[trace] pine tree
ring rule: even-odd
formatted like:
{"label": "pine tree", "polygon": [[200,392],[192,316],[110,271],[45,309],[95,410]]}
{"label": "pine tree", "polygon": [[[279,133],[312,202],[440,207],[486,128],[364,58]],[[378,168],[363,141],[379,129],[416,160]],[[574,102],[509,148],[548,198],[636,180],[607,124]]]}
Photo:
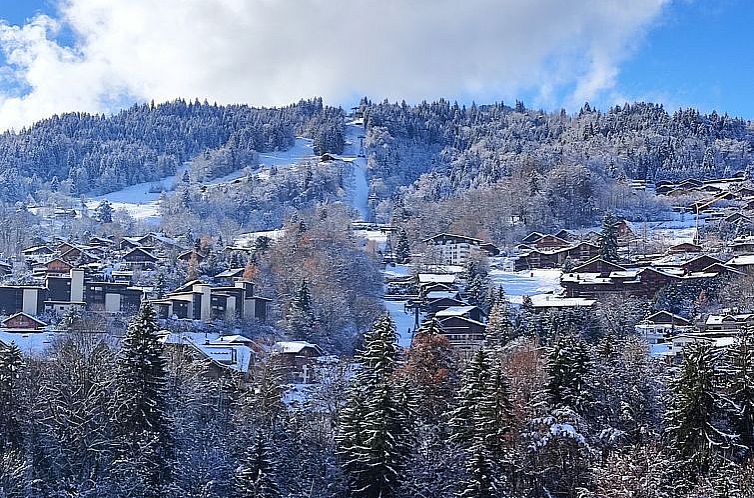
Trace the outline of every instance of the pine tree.
{"label": "pine tree", "polygon": [[548,376],[548,381],[545,387],[545,391],[548,397],[550,406],[554,408],[561,407],[569,407],[577,411],[584,407],[586,392],[585,380],[590,368],[590,360],[588,348],[582,340],[571,335],[566,335],[557,340],[549,352],[546,369]]}
{"label": "pine tree", "polygon": [[617,221],[611,213],[607,213],[602,220],[602,229],[599,238],[599,253],[601,258],[609,262],[619,262],[618,249],[617,226]]}
{"label": "pine tree", "polygon": [[114,211],[112,206],[109,201],[105,199],[98,205],[95,211],[95,218],[101,223],[107,224],[112,223],[113,219],[112,217]]}
{"label": "pine tree", "polygon": [[395,326],[387,315],[377,321],[373,328],[365,336],[363,349],[357,357],[360,366],[348,395],[347,406],[342,410],[339,422],[340,428],[337,438],[339,453],[353,495],[368,498],[391,498],[398,494],[401,471],[411,446],[408,434],[408,410],[404,397],[392,380],[396,367],[397,347]]}
{"label": "pine tree", "polygon": [[277,483],[275,474],[276,468],[271,449],[262,433],[258,433],[241,466],[237,469],[235,478],[236,496],[240,498],[279,498],[283,496]]}
{"label": "pine tree", "polygon": [[464,498],[485,498],[499,495],[504,484],[503,471],[511,462],[509,446],[506,440],[512,428],[512,406],[510,389],[501,364],[499,356],[482,348],[475,353],[463,375],[456,408],[450,413],[451,441],[456,443],[466,451],[466,477],[457,496]]}
{"label": "pine tree", "polygon": [[313,303],[307,280],[302,278],[301,283],[292,300],[287,318],[288,327],[294,337],[300,340],[316,341],[315,333],[317,324],[316,316],[313,309]]}
{"label": "pine tree", "polygon": [[732,425],[735,429],[739,437],[739,443],[747,449],[747,456],[751,456],[754,451],[754,328],[747,326],[740,333],[734,346],[727,351],[726,364],[727,375],[726,389],[732,409]]}
{"label": "pine tree", "polygon": [[162,344],[158,340],[158,329],[155,313],[150,303],[143,303],[135,318],[130,322],[117,359],[117,371],[115,381],[114,414],[116,430],[121,439],[121,455],[126,467],[139,469],[146,488],[144,492],[157,496],[167,477],[171,446],[170,427],[167,410],[167,373]]}
{"label": "pine tree", "polygon": [[402,264],[409,262],[410,258],[411,251],[409,242],[407,234],[405,229],[401,228],[398,234],[398,238],[395,247],[395,255],[397,262]]}
{"label": "pine tree", "polygon": [[502,287],[500,287],[495,297],[494,302],[491,308],[487,325],[485,332],[485,339],[488,346],[495,347],[503,346],[514,337],[515,332],[513,323],[511,319],[511,312],[510,307]]}
{"label": "pine tree", "polygon": [[158,271],[158,272],[155,278],[155,291],[157,299],[163,299],[166,289],[166,282],[165,275],[163,271]]}
{"label": "pine tree", "polygon": [[718,451],[727,445],[727,436],[715,425],[720,415],[718,378],[715,369],[719,354],[710,343],[703,342],[694,342],[684,348],[684,359],[678,374],[671,384],[671,397],[665,423],[669,443],[670,447],[691,473],[688,480],[693,481],[699,475],[703,475],[710,467]]}
{"label": "pine tree", "polygon": [[14,342],[8,347],[0,348],[0,453],[12,449],[20,449],[22,435],[20,422],[21,418],[20,408],[21,404],[20,395],[20,377],[24,364],[21,352]]}

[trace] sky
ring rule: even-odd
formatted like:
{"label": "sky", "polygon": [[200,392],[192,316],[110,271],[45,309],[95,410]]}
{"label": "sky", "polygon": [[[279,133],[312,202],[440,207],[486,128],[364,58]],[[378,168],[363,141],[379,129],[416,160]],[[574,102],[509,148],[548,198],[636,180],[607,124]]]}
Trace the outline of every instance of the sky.
{"label": "sky", "polygon": [[265,106],[289,104],[303,98],[322,96],[328,104],[350,107],[362,96],[413,103],[442,97],[463,103],[523,100],[528,107],[576,112],[586,100],[599,108],[636,100],[660,102],[670,110],[689,106],[754,119],[754,43],[746,32],[754,22],[754,2],[743,0],[342,0],[0,0],[0,129],[19,128],[56,113],[77,111],[110,113],[136,102],[171,100],[178,97]]}

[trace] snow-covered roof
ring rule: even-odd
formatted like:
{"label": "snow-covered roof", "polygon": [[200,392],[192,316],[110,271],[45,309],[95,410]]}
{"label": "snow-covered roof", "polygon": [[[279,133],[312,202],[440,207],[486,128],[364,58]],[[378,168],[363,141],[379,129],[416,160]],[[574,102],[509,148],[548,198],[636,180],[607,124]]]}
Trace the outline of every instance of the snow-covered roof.
{"label": "snow-covered roof", "polygon": [[418,275],[419,283],[443,283],[450,284],[454,283],[456,279],[456,275],[440,274],[434,274],[422,273]]}
{"label": "snow-covered roof", "polygon": [[282,341],[276,342],[273,346],[273,351],[280,353],[286,354],[295,354],[300,353],[303,349],[308,347],[313,348],[320,351],[320,347],[315,344],[305,341]]}
{"label": "snow-covered roof", "polygon": [[725,263],[726,265],[737,266],[743,266],[754,265],[754,255],[742,255],[740,256],[736,256],[731,259]]}
{"label": "snow-covered roof", "polygon": [[462,316],[470,312],[476,308],[475,306],[469,306],[455,306],[449,307],[443,310],[438,311],[435,315],[437,317],[449,317]]}
{"label": "snow-covered roof", "polygon": [[569,307],[592,307],[596,302],[597,300],[581,298],[567,298],[551,295],[553,294],[539,294],[530,296],[532,304],[535,308],[547,308],[554,307],[552,308]]}
{"label": "snow-covered roof", "polygon": [[426,294],[426,298],[431,301],[437,299],[453,299],[458,296],[458,292],[454,291],[432,291]]}

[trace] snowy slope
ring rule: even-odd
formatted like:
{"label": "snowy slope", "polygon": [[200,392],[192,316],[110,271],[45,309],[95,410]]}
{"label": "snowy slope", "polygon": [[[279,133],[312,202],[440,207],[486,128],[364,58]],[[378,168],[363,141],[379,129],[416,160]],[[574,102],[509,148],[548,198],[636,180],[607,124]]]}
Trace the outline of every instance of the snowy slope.
{"label": "snowy slope", "polygon": [[[167,192],[172,191],[177,181],[190,166],[187,162],[178,171],[176,175],[170,176],[161,180],[133,185],[120,190],[99,196],[93,197],[85,201],[88,210],[94,210],[101,201],[106,199],[112,204],[114,209],[123,209],[136,219],[157,223],[160,217],[159,210],[159,202],[160,192],[150,192],[158,187]],[[261,178],[272,165],[279,168],[297,164],[305,159],[313,157],[313,140],[297,137],[293,147],[285,151],[279,151],[259,154]],[[248,171],[244,168],[227,175],[210,181],[204,182],[203,185],[216,186],[227,183],[244,176]]]}
{"label": "snowy slope", "polygon": [[351,163],[353,167],[354,177],[351,185],[349,185],[349,197],[352,205],[360,214],[361,220],[366,221],[370,221],[368,201],[369,193],[369,187],[367,177],[367,161],[365,157],[358,157],[360,146],[360,137],[365,132],[359,121],[352,121],[346,124],[346,143],[343,154],[341,158],[346,161]]}
{"label": "snowy slope", "polygon": [[523,295],[531,295],[549,292],[556,292],[561,289],[560,282],[561,270],[557,269],[547,269],[528,271],[517,271],[519,272],[496,270],[494,269],[490,271],[490,278],[495,286],[502,285],[510,302],[517,304],[521,304]]}

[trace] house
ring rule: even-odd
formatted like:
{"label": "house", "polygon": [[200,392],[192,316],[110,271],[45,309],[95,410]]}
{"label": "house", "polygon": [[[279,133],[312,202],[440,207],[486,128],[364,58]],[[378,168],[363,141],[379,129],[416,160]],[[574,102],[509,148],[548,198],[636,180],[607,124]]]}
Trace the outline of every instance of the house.
{"label": "house", "polygon": [[441,233],[423,241],[428,247],[434,249],[438,254],[444,264],[457,265],[464,265],[475,255],[495,255],[499,254],[498,248],[488,242],[478,239],[455,234]]}
{"label": "house", "polygon": [[205,255],[198,251],[194,249],[187,251],[182,253],[177,256],[177,259],[187,262],[194,261],[200,263],[205,259]]}
{"label": "house", "polygon": [[60,258],[56,258],[49,261],[45,266],[45,271],[46,275],[61,275],[68,274],[73,267],[72,264]]}
{"label": "house", "polygon": [[237,338],[242,336],[221,336],[211,333],[171,332],[166,331],[160,331],[160,341],[165,345],[165,349],[190,357],[205,364],[204,376],[211,378],[220,378],[231,372],[239,374],[243,377],[247,376],[251,368],[256,353],[250,340],[243,341]]}
{"label": "house", "polygon": [[43,330],[48,324],[36,318],[29,314],[22,312],[18,312],[0,321],[0,326],[7,331],[13,331],[26,332]]}
{"label": "house", "polygon": [[613,272],[618,271],[624,271],[627,269],[622,266],[599,257],[595,258],[591,259],[585,263],[572,269],[570,273],[598,273],[602,275],[608,275]]}
{"label": "house", "polygon": [[754,254],[747,254],[734,257],[725,263],[726,266],[745,273],[750,275],[754,275]]}
{"label": "house", "polygon": [[687,242],[683,242],[669,247],[667,251],[668,254],[698,253],[702,251],[702,246],[697,244]]}
{"label": "house", "polygon": [[734,253],[739,254],[745,254],[754,253],[754,236],[745,236],[736,238],[727,246],[731,248]]}
{"label": "house", "polygon": [[733,336],[737,335],[744,326],[754,326],[754,314],[749,313],[747,314],[735,314],[709,315],[701,328],[701,331],[708,334],[713,333],[719,335],[726,335]]}
{"label": "house", "polygon": [[437,318],[440,329],[442,335],[447,338],[453,348],[458,351],[461,357],[468,359],[484,345],[486,325],[483,323],[465,316],[456,315]]}
{"label": "house", "polygon": [[714,265],[722,264],[722,261],[708,255],[701,255],[685,262],[679,266],[687,273],[700,272]]}
{"label": "house", "polygon": [[531,244],[537,249],[559,249],[568,247],[571,245],[569,241],[560,238],[554,235],[545,235]]}
{"label": "house", "polygon": [[484,314],[482,310],[476,306],[468,305],[464,305],[462,306],[454,306],[438,311],[434,317],[441,321],[443,318],[454,317],[462,317],[471,319],[477,321],[483,321]]}
{"label": "house", "polygon": [[544,235],[544,234],[537,232],[533,232],[528,235],[522,239],[522,243],[527,245],[535,243],[535,242],[545,236]]}
{"label": "house", "polygon": [[751,218],[742,214],[739,212],[735,212],[725,217],[724,217],[722,221],[733,224],[740,225],[751,224],[752,222]]}
{"label": "house", "polygon": [[156,256],[142,247],[135,247],[122,256],[122,261],[126,263],[132,268],[146,268],[153,267],[155,263],[159,260]]}
{"label": "house", "polygon": [[634,327],[636,332],[646,340],[648,344],[660,344],[665,342],[675,335],[691,332],[694,328],[690,321],[680,316],[671,313],[667,311],[660,311],[650,315]]}
{"label": "house", "polygon": [[272,352],[277,354],[277,358],[285,373],[287,378],[287,382],[307,384],[314,380],[315,365],[324,352],[315,344],[304,341],[286,341],[284,342],[276,342],[272,348]]}

